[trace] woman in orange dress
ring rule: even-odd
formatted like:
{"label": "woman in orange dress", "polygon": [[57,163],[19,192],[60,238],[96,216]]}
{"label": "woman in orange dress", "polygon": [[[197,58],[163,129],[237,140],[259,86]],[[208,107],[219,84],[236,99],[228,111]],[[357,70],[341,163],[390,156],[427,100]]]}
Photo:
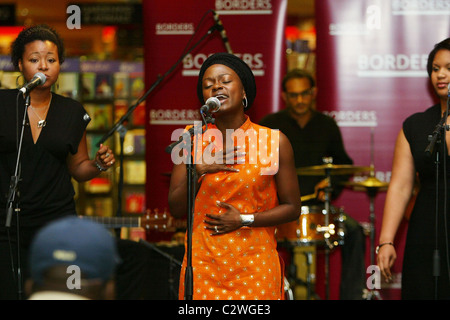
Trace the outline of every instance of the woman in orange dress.
{"label": "woman in orange dress", "polygon": [[[220,111],[214,112],[215,124],[209,124],[207,131],[194,142],[194,149],[198,150],[195,163],[198,180],[193,215],[192,241],[193,299],[220,300],[230,299],[255,300],[283,299],[283,267],[277,252],[274,231],[276,225],[292,221],[298,218],[301,206],[292,148],[287,138],[277,130],[273,130],[254,124],[244,112],[252,105],[256,95],[255,79],[251,70],[242,60],[229,53],[216,53],[205,61],[200,71],[198,82],[198,98],[203,105],[209,97],[215,97],[221,101]],[[185,216],[187,211],[187,179],[185,162],[174,166],[172,173],[169,194],[170,213],[177,218]],[[185,255],[181,272],[179,294],[180,299],[186,298],[184,285],[186,262]]]}

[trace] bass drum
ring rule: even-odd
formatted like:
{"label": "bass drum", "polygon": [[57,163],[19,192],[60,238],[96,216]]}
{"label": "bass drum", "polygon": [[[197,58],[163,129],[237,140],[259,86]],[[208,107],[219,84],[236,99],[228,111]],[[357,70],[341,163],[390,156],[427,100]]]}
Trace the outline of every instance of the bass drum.
{"label": "bass drum", "polygon": [[[277,226],[276,231],[276,237],[278,242],[287,242],[295,246],[308,245],[316,245],[323,246],[329,243],[335,246],[342,245],[344,241],[345,229],[344,220],[345,222],[345,215],[343,209],[330,206],[329,223],[329,227],[325,226],[326,211],[323,205],[316,205],[312,206],[302,206],[300,216],[298,220]],[[325,237],[326,234],[330,236],[327,240]]]}

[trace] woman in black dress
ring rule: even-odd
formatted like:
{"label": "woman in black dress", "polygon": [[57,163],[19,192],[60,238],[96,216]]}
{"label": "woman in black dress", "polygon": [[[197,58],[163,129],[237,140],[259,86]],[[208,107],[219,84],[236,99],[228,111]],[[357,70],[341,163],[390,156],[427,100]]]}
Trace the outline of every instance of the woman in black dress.
{"label": "woman in black dress", "polygon": [[[446,204],[446,212],[443,208],[448,201],[450,193],[450,175],[443,169],[450,168],[449,146],[450,142],[450,132],[446,130],[441,143],[437,143],[431,154],[425,151],[430,143],[428,136],[432,134],[440,121],[445,115],[447,108],[450,77],[450,37],[435,45],[429,55],[427,69],[431,83],[439,99],[439,103],[422,112],[413,114],[405,120],[397,139],[394,154],[391,180],[386,199],[378,248],[378,264],[382,274],[389,282],[392,278],[391,269],[396,259],[396,254],[394,242],[396,232],[403,217],[412,193],[417,176],[420,186],[410,218],[409,222],[403,262],[402,279],[402,299],[450,299],[449,260],[450,205]],[[436,188],[436,151],[439,156],[439,174],[438,178],[439,186]],[[439,267],[439,273],[433,273],[434,267]],[[445,195],[444,179],[448,186]],[[438,199],[438,212],[436,212],[436,199]],[[450,125],[450,118],[445,122]]]}
{"label": "woman in black dress", "polygon": [[[24,29],[13,43],[11,56],[13,65],[22,73],[25,82],[29,82],[37,73],[43,74],[47,80],[29,92],[30,100],[25,123],[20,165],[18,191],[14,208],[18,207],[20,211],[11,217],[10,227],[6,225],[8,209],[12,205],[7,201],[11,177],[14,176],[18,151],[18,137],[21,131],[25,108],[24,97],[18,89],[0,90],[0,279],[0,299],[10,299],[23,298],[17,275],[17,239],[20,239],[20,248],[21,258],[20,262],[22,279],[27,276],[27,255],[29,244],[36,231],[47,223],[63,216],[76,215],[74,197],[74,190],[71,180],[84,181],[94,178],[102,171],[106,170],[114,164],[115,160],[111,149],[103,145],[98,150],[95,159],[89,160],[86,139],[86,127],[90,119],[82,105],[76,101],[51,92],[51,88],[58,79],[61,64],[64,60],[64,51],[63,42],[55,31],[48,26],[40,25]],[[19,238],[15,230],[19,230]]]}

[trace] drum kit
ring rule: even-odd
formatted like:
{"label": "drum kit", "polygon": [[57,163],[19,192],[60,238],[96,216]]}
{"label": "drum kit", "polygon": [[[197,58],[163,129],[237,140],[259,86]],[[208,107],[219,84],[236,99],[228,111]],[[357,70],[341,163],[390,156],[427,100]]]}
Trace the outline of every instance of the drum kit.
{"label": "drum kit", "polygon": [[[297,168],[297,174],[300,176],[323,176],[329,184],[324,190],[325,198],[323,205],[307,206],[302,206],[300,216],[298,220],[288,224],[278,226],[276,235],[279,242],[288,243],[290,247],[305,246],[313,246],[325,249],[325,291],[326,299],[329,299],[329,252],[335,247],[344,244],[345,228],[345,214],[342,208],[339,209],[331,204],[331,193],[333,189],[331,176],[350,176],[355,174],[370,173],[368,177],[361,181],[347,181],[338,184],[352,189],[355,191],[362,191],[367,193],[370,199],[369,232],[370,236],[371,254],[371,264],[375,264],[375,250],[374,246],[375,242],[375,218],[374,201],[375,197],[378,192],[387,190],[388,184],[377,179],[374,175],[374,170],[373,161],[371,166],[365,166],[343,165],[333,164],[331,158],[324,158],[324,164],[315,166]],[[302,283],[308,288],[308,294],[307,299],[312,298],[311,291],[310,275],[307,274],[306,283]],[[304,202],[315,199],[317,194],[306,195],[301,197],[302,202]],[[365,299],[380,298],[378,292],[371,291]],[[310,267],[310,259],[306,258],[308,271]]]}

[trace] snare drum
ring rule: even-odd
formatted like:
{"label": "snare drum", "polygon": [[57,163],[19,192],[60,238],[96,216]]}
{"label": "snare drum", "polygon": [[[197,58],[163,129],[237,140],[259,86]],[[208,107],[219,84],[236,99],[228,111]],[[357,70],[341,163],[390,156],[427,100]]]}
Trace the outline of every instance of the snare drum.
{"label": "snare drum", "polygon": [[344,224],[345,218],[344,212],[342,208],[338,209],[334,206],[330,206],[329,227],[325,226],[326,211],[323,205],[315,205],[313,206],[302,206],[300,216],[298,220],[292,222],[277,226],[276,233],[276,237],[278,241],[287,241],[294,245],[313,245],[311,244],[324,245],[326,242],[325,235],[329,236],[330,243],[334,245],[342,245],[345,232],[345,228]]}

